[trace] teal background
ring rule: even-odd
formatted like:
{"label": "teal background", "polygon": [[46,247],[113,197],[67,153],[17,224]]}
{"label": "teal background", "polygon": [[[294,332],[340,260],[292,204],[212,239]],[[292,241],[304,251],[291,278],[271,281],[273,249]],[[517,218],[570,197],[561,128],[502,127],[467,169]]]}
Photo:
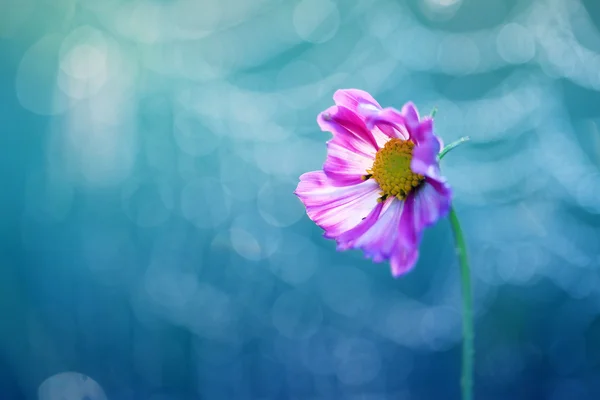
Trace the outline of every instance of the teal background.
{"label": "teal background", "polygon": [[593,0],[429,0],[411,1],[253,0],[0,0],[0,399],[80,400],[279,399],[459,399],[461,290],[447,220],[426,231],[417,268],[402,279],[392,279],[387,264],[372,264],[356,251],[337,253],[333,242],[325,240],[292,193],[301,173],[321,168],[329,135],[318,130],[316,115],[331,105],[334,90],[352,87],[370,91],[382,105],[398,107],[412,99],[424,115],[437,106],[436,131],[448,143],[467,134],[473,140],[445,157],[442,167],[455,191],[455,203],[467,237],[472,262],[476,315],[476,399],[517,399],[583,400],[600,398],[600,129],[600,8]]}

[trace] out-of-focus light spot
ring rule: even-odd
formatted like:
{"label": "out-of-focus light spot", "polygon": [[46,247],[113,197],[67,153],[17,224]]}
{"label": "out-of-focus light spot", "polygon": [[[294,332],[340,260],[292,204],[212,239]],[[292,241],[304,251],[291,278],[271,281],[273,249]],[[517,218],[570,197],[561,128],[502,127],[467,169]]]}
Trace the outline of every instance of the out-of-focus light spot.
{"label": "out-of-focus light spot", "polygon": [[[133,125],[127,130],[121,126],[124,132],[122,136],[125,138],[132,138],[136,122],[133,117],[135,109],[137,105],[132,99],[132,86],[138,71],[132,65],[132,60],[120,58],[120,52],[115,52],[114,57],[115,64],[111,64],[111,79],[96,96],[90,98],[88,104],[91,122],[98,125],[117,126],[125,124]],[[119,68],[118,72],[113,70]]]}
{"label": "out-of-focus light spot", "polygon": [[2,0],[2,7],[3,11],[0,15],[0,38],[4,38],[11,37],[30,17],[34,9],[34,0]]}
{"label": "out-of-focus light spot", "polygon": [[167,221],[174,205],[174,195],[173,190],[168,182],[164,181],[148,182],[134,181],[127,184],[122,193],[122,203],[125,212],[130,219],[139,226],[145,228],[158,226]]}
{"label": "out-of-focus light spot", "polygon": [[62,400],[66,399],[73,400],[108,400],[107,396],[100,385],[90,377],[76,372],[64,372],[52,376],[43,381],[38,390],[38,400]]}
{"label": "out-of-focus light spot", "polygon": [[106,67],[106,53],[95,47],[85,44],[77,46],[70,50],[68,54],[61,64],[62,69],[71,76],[77,79],[89,79],[104,71]]}
{"label": "out-of-focus light spot", "polygon": [[405,302],[397,302],[391,305],[387,314],[382,315],[383,319],[382,324],[383,333],[396,342],[411,346],[416,346],[421,344],[421,340],[419,328],[415,323],[410,324],[406,324],[406,321],[418,321],[422,319],[424,314],[424,310],[422,306]]}
{"label": "out-of-focus light spot", "polygon": [[267,144],[255,147],[254,154],[257,165],[264,173],[285,178],[297,177],[303,172],[317,169],[322,166],[326,155],[326,148],[323,144],[326,139],[322,141],[297,139],[275,144]]}
{"label": "out-of-focus light spot", "polygon": [[196,226],[200,228],[212,228],[216,227],[228,219],[230,214],[231,201],[229,196],[225,193],[221,182],[213,178],[198,178],[186,184],[181,193],[181,210],[184,217]]}
{"label": "out-of-focus light spot", "polygon": [[171,322],[180,322],[186,315],[188,309],[186,307],[196,294],[198,286],[198,280],[196,274],[178,271],[173,267],[161,265],[151,265],[146,272],[143,281],[145,292],[149,300],[151,306],[163,316],[169,318],[174,318],[177,320]]}
{"label": "out-of-focus light spot", "polygon": [[318,275],[318,286],[324,303],[334,311],[338,313],[351,318],[355,318],[366,315],[372,306],[372,302],[369,279],[363,272],[355,268],[348,266],[341,267],[327,267]]}
{"label": "out-of-focus light spot", "polygon": [[322,77],[321,71],[316,65],[306,61],[298,60],[289,63],[282,68],[277,77],[277,87],[280,93],[281,101],[293,108],[301,109],[306,107],[318,100],[318,96],[315,96],[316,88]]}
{"label": "out-of-focus light spot", "polygon": [[340,16],[339,11],[335,2],[327,0],[322,1],[318,0],[303,0],[295,6],[293,17],[293,23],[299,37],[306,41],[314,43],[324,43],[333,37],[336,33],[340,24]]}
{"label": "out-of-focus light spot", "polygon": [[236,252],[243,257],[250,260],[255,261],[259,260],[262,258],[261,254],[262,250],[260,245],[256,239],[249,233],[242,229],[238,228],[232,228],[230,231],[230,239],[233,247]]}
{"label": "out-of-focus light spot", "polygon": [[467,36],[446,36],[440,43],[438,54],[438,61],[440,69],[446,73],[454,75],[466,75],[476,70],[479,65],[480,59],[480,52],[474,41]]}
{"label": "out-of-focus light spot", "polygon": [[294,196],[293,192],[296,186],[297,182],[272,182],[265,183],[258,193],[257,202],[258,209],[262,217],[270,224],[277,227],[286,227],[295,223],[301,218],[304,213],[304,209],[300,201],[294,201]]}
{"label": "out-of-focus light spot", "polygon": [[201,37],[211,32],[218,26],[222,14],[226,13],[226,9],[220,4],[218,0],[204,0],[201,2],[194,0],[180,0],[172,4],[173,10],[173,15],[171,20],[175,22],[177,27],[185,37],[192,38],[196,38]]}
{"label": "out-of-focus light spot", "polygon": [[[238,121],[252,125],[270,122],[277,113],[279,107],[278,103],[279,99],[275,94],[264,94],[256,92],[244,91],[232,89],[229,100],[230,104],[227,112],[232,114],[229,115]],[[256,140],[261,138],[262,132],[254,132],[253,138],[246,135],[247,138]],[[232,136],[239,136],[242,134],[238,132],[239,128],[234,125],[232,128]]]}
{"label": "out-of-focus light spot", "polygon": [[243,257],[253,261],[257,261],[269,257],[276,251],[280,244],[281,240],[281,234],[280,230],[269,225],[259,216],[254,213],[247,213],[239,215],[232,223],[231,226],[230,240],[231,238],[233,248]]}
{"label": "out-of-focus light spot", "polygon": [[[66,162],[70,172],[85,186],[92,187],[104,187],[121,183],[129,176],[135,159],[136,146],[135,127],[129,119],[122,120],[122,125],[108,126],[101,124],[96,124],[91,120],[90,109],[84,105],[80,105],[70,113],[64,127],[56,126],[55,135],[66,135],[61,151],[65,152]],[[95,98],[92,106],[103,107],[102,103],[108,101],[108,98],[101,99]],[[121,104],[122,108],[127,108],[128,104]],[[112,98],[113,101],[118,102],[120,98]]]}
{"label": "out-of-focus light spot", "polygon": [[513,279],[513,275],[517,272],[517,269],[521,269],[517,254],[514,248],[508,245],[506,245],[496,250],[495,256],[495,262],[498,269],[498,273],[501,279],[505,282],[509,282]]}
{"label": "out-of-focus light spot", "polygon": [[283,231],[282,240],[281,244],[277,250],[268,260],[272,272],[285,282],[294,285],[304,282],[311,278],[319,265],[318,251],[315,245],[305,237],[288,231]]}
{"label": "out-of-focus light spot", "polygon": [[316,297],[306,293],[296,290],[292,290],[281,295],[275,302],[271,311],[272,320],[273,324],[280,334],[291,339],[304,339],[308,338],[318,331],[322,321],[323,315],[320,303]]}
{"label": "out-of-focus light spot", "polygon": [[237,137],[256,142],[269,142],[271,143],[280,142],[292,136],[292,132],[290,130],[270,121],[267,121],[263,123],[247,123],[241,122],[233,123],[231,127],[232,129],[231,135]]}
{"label": "out-of-focus light spot", "polygon": [[202,337],[213,338],[218,338],[220,341],[236,343],[239,339],[240,331],[237,326],[238,316],[238,312],[235,307],[228,294],[209,285],[200,285],[194,297],[188,305],[186,313],[186,325],[196,334]]}
{"label": "out-of-focus light spot", "polygon": [[372,381],[379,374],[381,367],[381,356],[377,348],[372,342],[362,338],[352,338],[343,340],[337,344],[334,353],[336,365],[336,375],[341,382],[347,385],[362,385]]}
{"label": "out-of-focus light spot", "polygon": [[[411,69],[422,71],[426,71],[435,68],[438,48],[440,39],[438,35],[418,26],[408,28],[400,27],[383,41],[383,45],[385,49],[391,57],[401,62]],[[410,46],[406,43],[419,43],[419,46]]]}
{"label": "out-of-focus light spot", "polygon": [[452,18],[460,8],[462,4],[462,0],[423,0],[419,4],[426,15],[432,20],[447,20]]}
{"label": "out-of-focus light spot", "polygon": [[367,11],[365,18],[366,30],[372,35],[377,38],[384,39],[392,33],[394,29],[400,26],[405,26],[412,21],[405,11],[402,6],[395,2],[385,2],[380,4],[376,7],[370,7]]}
{"label": "out-of-focus light spot", "polygon": [[152,44],[160,40],[164,34],[163,30],[170,26],[169,23],[164,22],[166,4],[151,2],[138,2],[134,3],[126,3],[121,5],[119,9],[113,12],[113,23],[120,34],[140,43],[148,44]]}
{"label": "out-of-focus light spot", "polygon": [[460,1],[462,0],[426,0],[424,1],[432,6],[439,7],[449,7],[454,6],[462,2]]}
{"label": "out-of-focus light spot", "polygon": [[503,282],[498,283],[509,283],[523,285],[529,283],[536,274],[541,258],[538,253],[543,250],[528,244],[507,243],[497,250],[494,261],[499,275]]}
{"label": "out-of-focus light spot", "polygon": [[109,63],[115,63],[115,59],[109,60],[112,55],[113,59],[116,54],[111,48],[103,33],[89,26],[82,26],[71,32],[63,41],[60,51],[60,72],[58,76],[58,85],[63,92],[74,99],[83,99],[97,94],[110,78]]}
{"label": "out-of-focus light spot", "polygon": [[516,23],[508,23],[502,27],[497,37],[497,48],[500,55],[505,61],[513,64],[526,63],[534,57],[535,53],[535,43],[534,38],[528,29]]}
{"label": "out-of-focus light spot", "polygon": [[220,138],[204,125],[198,115],[188,111],[185,111],[178,114],[175,119],[174,126],[174,135],[176,143],[183,152],[195,157],[208,155],[214,151],[219,145]]}
{"label": "out-of-focus light spot", "polygon": [[51,34],[45,36],[29,48],[20,62],[16,78],[16,93],[20,103],[27,110],[40,115],[54,115],[62,113],[71,106],[70,99],[61,91],[57,91],[57,77],[59,61],[59,50],[63,40],[63,36],[58,34]]}
{"label": "out-of-focus light spot", "polygon": [[[156,68],[165,69],[169,69],[172,63],[176,71],[185,78],[198,82],[213,81],[223,76],[227,71],[221,69],[216,65],[211,64],[207,59],[204,51],[198,51],[194,41],[191,43],[185,42],[174,44],[172,48],[173,55],[172,60],[167,60],[161,57],[162,52],[169,51],[165,49],[150,60],[147,61]],[[156,48],[151,48],[150,51],[158,52]]]}
{"label": "out-of-focus light spot", "polygon": [[258,170],[254,165],[250,164],[230,153],[220,160],[220,179],[226,192],[240,201],[246,201],[255,199],[262,182],[268,178],[265,174]]}
{"label": "out-of-focus light spot", "polygon": [[106,73],[107,65],[107,48],[108,44],[102,32],[88,25],[85,25],[78,28],[69,33],[62,43],[60,51],[61,59],[60,66],[61,70],[75,79],[86,80],[97,76]]}
{"label": "out-of-focus light spot", "polygon": [[218,81],[209,85],[195,86],[181,90],[178,95],[178,101],[183,109],[187,109],[207,118],[216,118],[222,115],[223,111],[228,109],[229,105],[229,94],[231,91],[231,87],[223,82]]}
{"label": "out-of-focus light spot", "polygon": [[453,308],[441,306],[429,308],[424,311],[421,321],[420,329],[421,339],[432,349],[437,351],[446,350],[453,346],[460,336],[461,319],[459,314]]}

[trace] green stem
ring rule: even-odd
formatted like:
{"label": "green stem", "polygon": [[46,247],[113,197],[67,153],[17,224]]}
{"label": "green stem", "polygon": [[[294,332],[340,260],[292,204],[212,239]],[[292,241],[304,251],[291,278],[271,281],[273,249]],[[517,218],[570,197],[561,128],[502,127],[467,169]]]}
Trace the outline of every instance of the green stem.
{"label": "green stem", "polygon": [[[455,250],[459,260],[461,285],[462,287],[462,304],[463,318],[462,322],[463,336],[462,361],[461,384],[462,400],[473,400],[473,379],[474,357],[474,336],[472,294],[470,270],[468,260],[466,244],[462,230],[457,216],[453,207],[450,207],[449,217],[455,241]],[[438,160],[441,160],[449,151],[471,139],[467,135],[444,147],[438,155]],[[435,115],[436,109],[432,111],[432,117]]]}
{"label": "green stem", "polygon": [[444,147],[438,155],[438,159],[441,160],[449,151],[462,144],[470,140],[470,137],[466,136],[464,136],[457,140]]}
{"label": "green stem", "polygon": [[473,396],[473,377],[474,353],[473,306],[470,271],[465,240],[458,218],[453,207],[451,207],[449,217],[455,240],[455,248],[459,261],[462,292],[463,324],[462,322],[463,336],[462,363],[461,390],[462,388],[462,400],[472,400]]}

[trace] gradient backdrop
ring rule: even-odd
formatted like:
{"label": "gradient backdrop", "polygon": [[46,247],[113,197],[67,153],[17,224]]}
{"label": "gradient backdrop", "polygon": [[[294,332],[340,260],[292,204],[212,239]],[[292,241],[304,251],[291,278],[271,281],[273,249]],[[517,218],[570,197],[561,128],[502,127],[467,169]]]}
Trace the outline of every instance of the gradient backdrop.
{"label": "gradient backdrop", "polygon": [[398,107],[412,99],[424,114],[437,106],[436,129],[447,143],[468,134],[473,140],[445,157],[442,167],[455,190],[455,204],[466,231],[472,262],[476,302],[476,399],[481,400],[581,400],[600,399],[600,4],[593,0],[298,0],[0,0],[0,381],[0,399],[79,400],[303,399],[396,400],[459,399],[460,362],[460,288],[449,226],[445,220],[426,232],[417,269],[404,278],[393,280],[386,264],[372,264],[358,252],[336,253],[334,242],[325,240],[293,194],[300,173],[321,168],[330,134],[319,131],[315,115],[331,105],[335,89],[354,87],[372,92],[382,105]]}

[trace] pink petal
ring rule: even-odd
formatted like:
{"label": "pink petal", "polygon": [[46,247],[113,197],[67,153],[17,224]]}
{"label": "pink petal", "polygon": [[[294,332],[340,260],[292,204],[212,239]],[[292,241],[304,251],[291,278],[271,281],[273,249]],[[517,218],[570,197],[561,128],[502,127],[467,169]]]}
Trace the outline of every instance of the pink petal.
{"label": "pink petal", "polygon": [[375,99],[367,92],[357,89],[340,89],[335,92],[333,96],[336,105],[345,107],[361,115],[363,111],[381,109],[381,107]]}
{"label": "pink petal", "polygon": [[411,194],[406,199],[399,222],[398,233],[399,246],[403,248],[409,248],[418,247],[421,237],[422,230],[417,230],[415,222],[418,210],[415,209],[415,197]]}
{"label": "pink petal", "polygon": [[340,106],[333,106],[318,115],[317,122],[323,131],[327,131],[332,133],[336,139],[346,143],[348,147],[353,148],[358,152],[365,154],[372,154],[379,148],[375,139],[370,131],[366,126],[362,118],[353,111],[347,108]]}
{"label": "pink petal", "polygon": [[354,247],[362,249],[368,257],[372,258],[376,263],[384,260],[389,259],[399,241],[399,226],[404,206],[404,202],[393,199],[388,199],[377,221],[362,235],[354,241]]}
{"label": "pink petal", "polygon": [[409,249],[401,249],[395,253],[390,260],[390,263],[392,274],[396,278],[409,272],[415,265],[417,261],[419,256],[419,252],[418,248],[411,248]]}
{"label": "pink petal", "polygon": [[392,138],[396,137],[405,140],[410,139],[410,134],[406,127],[405,118],[399,111],[393,108],[385,108],[378,112],[378,113],[367,116],[366,121],[367,126],[371,129],[379,128],[383,133]]}
{"label": "pink petal", "polygon": [[362,178],[373,165],[375,154],[369,156],[356,152],[351,148],[349,148],[348,144],[334,138],[327,143],[327,157],[323,169],[326,175],[331,179],[334,186],[345,186],[362,183]]}
{"label": "pink petal", "polygon": [[449,187],[438,182],[432,184],[431,180],[425,182],[419,189],[414,196],[414,221],[415,231],[422,231],[427,227],[432,225],[447,215],[450,209],[451,201],[451,192]]}
{"label": "pink petal", "polygon": [[378,219],[384,206],[384,202],[379,202],[375,208],[370,212],[368,216],[363,219],[357,226],[342,234],[336,239],[338,243],[337,250],[342,251],[354,247],[354,243],[357,239],[368,231],[375,223]]}
{"label": "pink petal", "polygon": [[407,102],[402,108],[401,113],[404,117],[406,125],[410,133],[413,134],[417,130],[419,123],[419,115],[417,110],[415,106],[412,102]]}
{"label": "pink petal", "polygon": [[[364,121],[365,121],[367,117],[378,113],[381,109],[381,107],[377,101],[368,93],[362,90],[356,89],[340,89],[334,93],[333,98],[337,106],[342,106],[354,112]],[[383,147],[390,137],[397,137],[390,133],[394,130],[387,126],[380,129],[381,128],[370,129],[377,143],[378,147]]]}
{"label": "pink petal", "polygon": [[413,140],[417,143],[425,142],[426,141],[433,136],[433,121],[429,116],[420,121],[417,125],[416,129],[412,132]]}
{"label": "pink petal", "polygon": [[433,129],[433,119],[430,117],[424,117],[419,123],[416,129],[412,134],[413,140],[418,144],[426,143],[432,141],[436,149],[436,154],[439,153],[443,145],[442,139],[434,134]]}
{"label": "pink petal", "polygon": [[415,173],[427,176],[436,177],[440,176],[439,164],[437,158],[439,146],[436,140],[430,140],[415,146],[413,150],[413,157],[411,161],[411,170]]}
{"label": "pink petal", "polygon": [[[409,196],[405,202],[394,199],[388,199],[383,207],[375,210],[360,224],[339,238],[347,241],[340,244],[339,248],[344,249],[352,247],[362,249],[368,257],[372,258],[374,262],[380,262],[389,259],[393,276],[398,276],[409,271],[415,264],[418,258],[418,249],[422,235],[422,229],[417,229],[416,222],[417,214],[421,212],[416,206],[416,198]],[[378,219],[373,222],[374,217]]]}
{"label": "pink petal", "polygon": [[380,189],[378,184],[373,180],[368,180],[356,185],[344,186],[336,186],[332,184],[332,180],[327,177],[323,171],[314,171],[302,175],[295,193],[305,205],[309,218],[319,226],[324,229],[326,238],[334,238],[355,227],[376,207]]}

